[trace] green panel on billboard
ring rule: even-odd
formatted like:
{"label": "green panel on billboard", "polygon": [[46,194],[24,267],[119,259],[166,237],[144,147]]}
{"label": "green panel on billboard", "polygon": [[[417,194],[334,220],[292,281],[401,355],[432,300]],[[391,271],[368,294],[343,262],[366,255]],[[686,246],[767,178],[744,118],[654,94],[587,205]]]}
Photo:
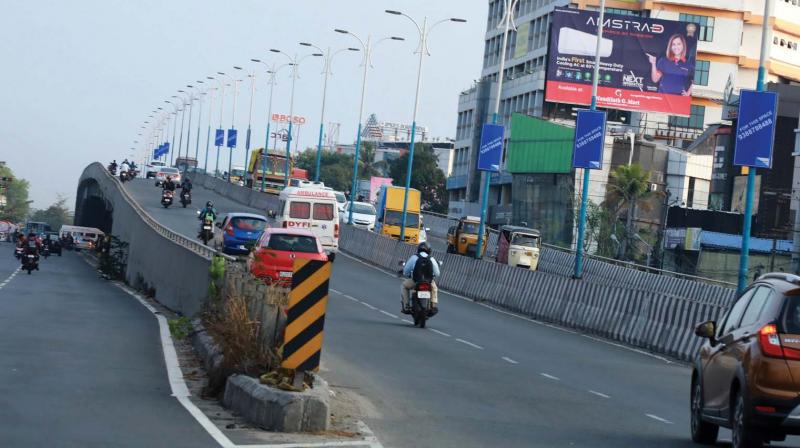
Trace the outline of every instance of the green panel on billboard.
{"label": "green panel on billboard", "polygon": [[520,114],[513,114],[511,122],[510,138],[508,143],[507,170],[513,174],[526,173],[571,173],[573,143],[575,130],[569,127],[563,126],[544,120]]}
{"label": "green panel on billboard", "polygon": [[527,53],[528,49],[528,43],[530,28],[530,22],[526,22],[518,26],[517,31],[515,52],[514,50],[513,58],[521,58]]}

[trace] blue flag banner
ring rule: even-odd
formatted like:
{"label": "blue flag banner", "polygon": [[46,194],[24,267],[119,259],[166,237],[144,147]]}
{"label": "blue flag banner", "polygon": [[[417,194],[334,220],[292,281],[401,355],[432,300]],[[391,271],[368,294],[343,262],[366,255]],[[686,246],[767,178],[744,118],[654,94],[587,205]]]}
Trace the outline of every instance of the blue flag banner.
{"label": "blue flag banner", "polygon": [[215,132],[215,146],[219,147],[224,145],[225,135],[225,133],[223,129],[216,129]]}
{"label": "blue flag banner", "polygon": [[741,90],[738,117],[736,129],[736,139],[734,157],[734,165],[760,168],[771,168],[775,129],[776,129],[778,95],[774,92],[763,92],[748,90]]}
{"label": "blue flag banner", "polygon": [[577,114],[573,156],[573,168],[602,169],[602,164],[605,135],[606,115],[604,111],[582,110],[578,110]]}
{"label": "blue flag banner", "polygon": [[504,128],[502,125],[490,124],[484,124],[482,128],[477,170],[482,171],[495,172],[499,172],[502,155],[504,138]]}
{"label": "blue flag banner", "polygon": [[227,147],[232,149],[236,147],[237,141],[237,130],[235,129],[229,129],[228,132]]}

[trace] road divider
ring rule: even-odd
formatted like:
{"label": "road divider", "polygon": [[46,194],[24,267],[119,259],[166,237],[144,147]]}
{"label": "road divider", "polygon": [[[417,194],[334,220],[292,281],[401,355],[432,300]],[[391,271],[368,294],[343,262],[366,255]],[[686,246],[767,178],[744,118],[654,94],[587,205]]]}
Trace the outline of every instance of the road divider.
{"label": "road divider", "polygon": [[[636,347],[686,361],[692,360],[702,341],[693,334],[695,323],[711,319],[718,319],[727,307],[712,297],[691,297],[696,291],[690,288],[665,293],[656,288],[651,290],[635,289],[625,285],[608,285],[573,279],[559,275],[512,267],[502,264],[434,251],[435,258],[443,263],[442,274],[437,282],[441,289],[481,302],[485,302],[535,319],[560,325],[621,342],[627,346]],[[398,260],[406,260],[415,251],[415,247],[363,230],[343,225],[340,240],[340,249],[375,266],[391,271],[396,270]]]}

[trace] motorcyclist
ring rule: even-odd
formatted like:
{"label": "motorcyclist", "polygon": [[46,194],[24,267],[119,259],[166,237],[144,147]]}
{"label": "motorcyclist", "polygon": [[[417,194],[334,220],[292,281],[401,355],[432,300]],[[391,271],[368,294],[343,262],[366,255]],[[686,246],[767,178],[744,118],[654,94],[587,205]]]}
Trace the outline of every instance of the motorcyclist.
{"label": "motorcyclist", "polygon": [[118,166],[115,159],[114,159],[108,167],[109,171],[113,174],[116,174],[117,166]]}
{"label": "motorcyclist", "polygon": [[24,240],[25,254],[32,254],[36,257],[34,259],[37,263],[36,270],[39,270],[38,266],[39,256],[42,246],[41,240],[37,236],[35,232],[30,232]]}
{"label": "motorcyclist", "polygon": [[176,185],[171,176],[167,176],[166,180],[163,182],[162,189],[163,187],[162,194],[163,192],[164,191],[170,191],[174,193],[176,189]]}
{"label": "motorcyclist", "polygon": [[201,222],[200,226],[200,230],[198,234],[198,238],[202,237],[203,228],[206,218],[208,218],[212,221],[215,221],[217,216],[217,211],[214,209],[212,201],[208,201],[203,209],[199,212],[198,218]]}
{"label": "motorcyclist", "polygon": [[402,273],[405,278],[401,287],[401,312],[405,314],[410,314],[411,310],[409,302],[410,291],[415,288],[417,281],[413,278],[416,264],[420,258],[429,258],[432,263],[429,263],[432,272],[425,273],[427,277],[431,279],[431,303],[434,310],[438,307],[438,288],[434,280],[440,275],[439,263],[432,257],[430,245],[426,242],[421,242],[417,248],[417,253],[411,256],[406,262]]}
{"label": "motorcyclist", "polygon": [[187,177],[182,182],[180,186],[180,188],[186,192],[191,192],[193,185],[191,179]]}
{"label": "motorcyclist", "polygon": [[128,173],[130,169],[130,166],[126,158],[120,165],[120,173]]}

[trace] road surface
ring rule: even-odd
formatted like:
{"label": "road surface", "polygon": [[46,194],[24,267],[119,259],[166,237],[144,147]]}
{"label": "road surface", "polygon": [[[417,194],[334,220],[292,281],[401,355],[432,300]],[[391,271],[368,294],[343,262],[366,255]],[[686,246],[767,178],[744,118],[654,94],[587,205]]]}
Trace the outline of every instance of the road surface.
{"label": "road surface", "polygon": [[32,273],[19,272],[8,281],[19,263],[12,257],[13,244],[0,242],[0,447],[192,447],[218,447],[207,433],[172,396],[165,368],[157,321],[152,314],[126,293],[104,280],[77,253],[66,251],[62,257],[52,256],[42,262],[40,270]]}

